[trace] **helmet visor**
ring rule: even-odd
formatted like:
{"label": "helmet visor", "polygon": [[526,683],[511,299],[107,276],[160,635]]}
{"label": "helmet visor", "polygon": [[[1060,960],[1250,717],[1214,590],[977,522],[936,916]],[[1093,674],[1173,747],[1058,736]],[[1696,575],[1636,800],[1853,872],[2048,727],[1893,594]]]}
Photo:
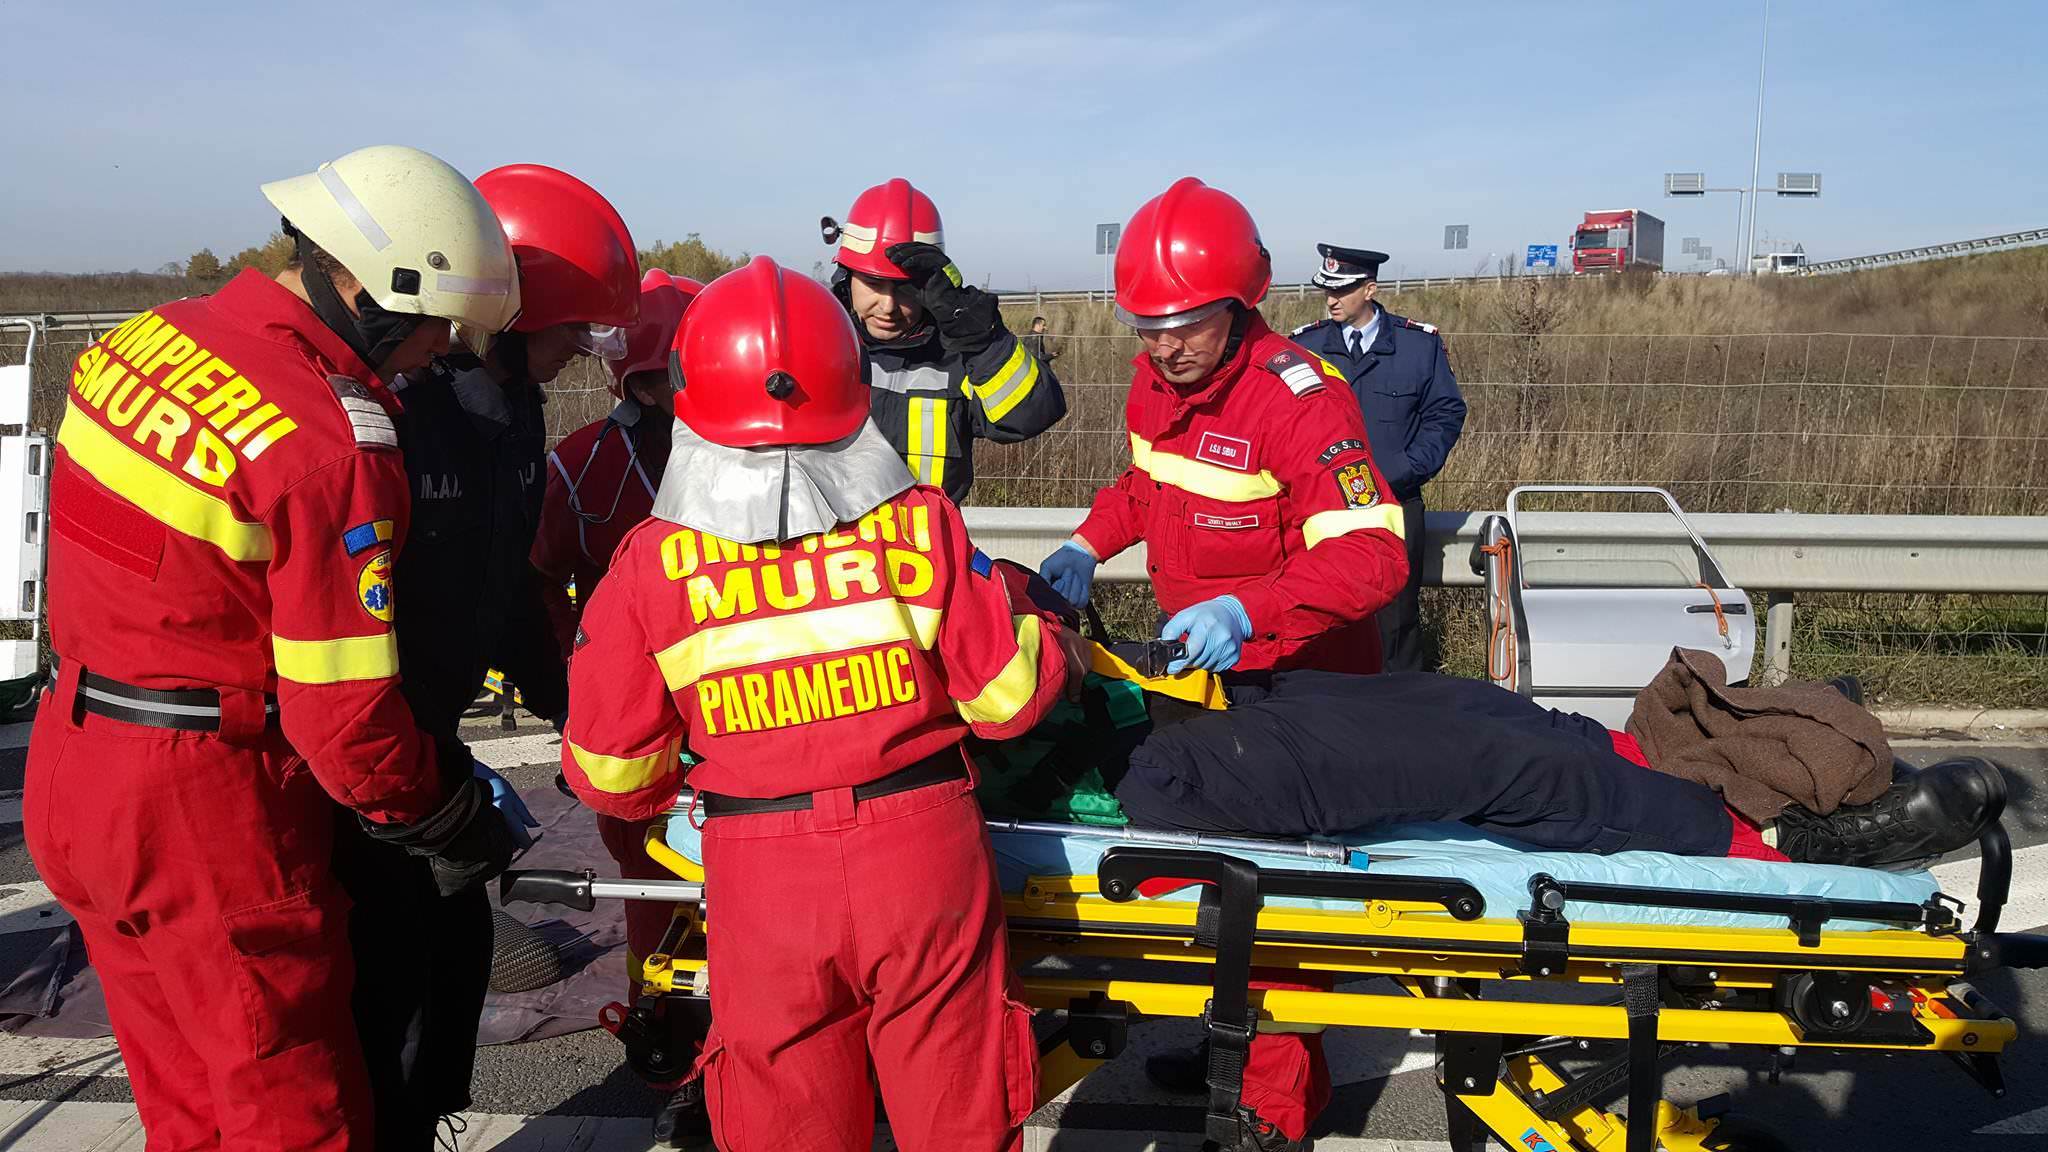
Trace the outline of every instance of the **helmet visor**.
{"label": "helmet visor", "polygon": [[573,341],[578,351],[609,361],[623,360],[627,353],[627,343],[625,330],[617,326],[591,323],[572,325]]}
{"label": "helmet visor", "polygon": [[1115,309],[1118,320],[1138,331],[1154,331],[1174,329],[1198,323],[1227,309],[1233,301],[1226,297],[1177,313],[1161,316],[1141,316],[1128,312],[1119,304]]}

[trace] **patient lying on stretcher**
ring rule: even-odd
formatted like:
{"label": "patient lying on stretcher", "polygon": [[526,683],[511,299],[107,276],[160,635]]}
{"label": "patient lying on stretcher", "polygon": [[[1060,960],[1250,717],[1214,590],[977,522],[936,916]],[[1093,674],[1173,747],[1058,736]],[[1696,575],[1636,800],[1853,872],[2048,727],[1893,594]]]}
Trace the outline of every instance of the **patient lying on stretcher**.
{"label": "patient lying on stretcher", "polygon": [[1081,700],[1023,740],[978,748],[983,806],[994,816],[1070,818],[1223,834],[1292,838],[1337,837],[1384,824],[1456,820],[1543,849],[1605,853],[1641,850],[1700,856],[1740,855],[1870,867],[1925,858],[1969,844],[1996,817],[2004,795],[1994,767],[1980,760],[1961,760],[1901,774],[1875,802],[1820,814],[1789,808],[1777,820],[1775,849],[1705,785],[1650,770],[1633,753],[1634,743],[1583,716],[1549,709],[1487,682],[1419,672],[1365,676],[1303,671],[1233,679],[1229,686],[1091,675]]}

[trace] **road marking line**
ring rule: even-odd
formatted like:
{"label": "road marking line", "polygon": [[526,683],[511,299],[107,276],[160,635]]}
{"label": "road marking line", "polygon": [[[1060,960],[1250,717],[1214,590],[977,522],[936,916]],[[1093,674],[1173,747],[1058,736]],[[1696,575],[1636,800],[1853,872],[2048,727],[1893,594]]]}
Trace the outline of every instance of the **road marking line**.
{"label": "road marking line", "polygon": [[[0,1102],[0,1146],[15,1152],[143,1152],[144,1139],[134,1105],[118,1103],[22,1100]],[[643,1117],[613,1117],[471,1113],[462,1114],[469,1127],[460,1140],[465,1152],[485,1152],[492,1149],[516,1152],[639,1152],[650,1147],[650,1121]],[[1024,1148],[1029,1152],[1191,1152],[1203,1141],[1199,1133],[1167,1134],[1032,1127],[1025,1131]],[[1436,1152],[1442,1142],[1326,1136],[1315,1141],[1317,1148],[1330,1152]],[[878,1135],[874,1149],[885,1152],[897,1146],[886,1135]]]}
{"label": "road marking line", "polygon": [[39,882],[0,883],[0,934],[38,931],[66,926],[73,922],[73,917],[54,900],[46,884]]}
{"label": "road marking line", "polygon": [[470,742],[469,746],[476,759],[498,770],[559,762],[561,737],[550,729],[539,732]]}
{"label": "road marking line", "polygon": [[[2003,931],[2021,931],[2048,925],[2048,842],[2016,850],[2013,854],[2013,878],[1999,924]],[[1979,860],[1973,857],[1939,864],[1931,871],[1943,893],[1966,901],[1966,924],[1976,913]]]}
{"label": "road marking line", "polygon": [[85,1039],[0,1035],[0,1076],[12,1079],[42,1075],[100,1076],[126,1078],[127,1071],[112,1037]]}

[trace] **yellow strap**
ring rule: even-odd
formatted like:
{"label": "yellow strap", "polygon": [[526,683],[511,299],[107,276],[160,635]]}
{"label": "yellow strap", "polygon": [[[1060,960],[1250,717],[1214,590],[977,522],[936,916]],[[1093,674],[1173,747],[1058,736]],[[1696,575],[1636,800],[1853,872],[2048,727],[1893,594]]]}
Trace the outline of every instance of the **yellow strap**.
{"label": "yellow strap", "polygon": [[1017,650],[1001,669],[974,698],[957,704],[958,713],[970,723],[1003,724],[1013,719],[1028,705],[1039,686],[1038,672],[1042,627],[1037,617],[1028,615],[1014,616]]}
{"label": "yellow strap", "polygon": [[702,629],[654,655],[669,690],[678,692],[706,676],[764,663],[907,641],[926,651],[936,642],[941,616],[940,610],[886,599],[844,605],[772,618],[750,619]]}
{"label": "yellow strap", "polygon": [[181,534],[211,543],[236,562],[269,561],[273,553],[272,536],[267,525],[238,520],[227,502],[195,488],[167,472],[109,432],[67,399],[65,416],[58,432],[58,442],[78,465],[121,499]]}
{"label": "yellow strap", "polygon": [[1303,531],[1307,548],[1312,549],[1320,542],[1366,529],[1383,529],[1405,541],[1405,519],[1400,504],[1382,503],[1364,508],[1347,508],[1316,513],[1304,520]]}
{"label": "yellow strap", "polygon": [[1242,473],[1153,448],[1151,444],[1134,433],[1130,436],[1134,466],[1157,481],[1191,493],[1222,501],[1243,503],[1277,496],[1284,489],[1271,472],[1263,469],[1255,473]]}
{"label": "yellow strap", "polygon": [[301,641],[272,636],[275,667],[280,678],[301,684],[316,685],[394,677],[398,672],[398,654],[394,632],[387,630],[377,634],[317,641]]}
{"label": "yellow strap", "polygon": [[1136,682],[1144,692],[1161,694],[1199,705],[1209,710],[1220,710],[1228,707],[1221,680],[1206,670],[1190,668],[1171,676],[1146,677],[1102,645],[1090,642],[1090,670],[1101,677]]}
{"label": "yellow strap", "polygon": [[640,757],[617,757],[589,751],[571,740],[565,741],[577,766],[596,790],[616,795],[634,792],[659,780],[677,764],[681,746],[681,735],[676,735],[655,752]]}

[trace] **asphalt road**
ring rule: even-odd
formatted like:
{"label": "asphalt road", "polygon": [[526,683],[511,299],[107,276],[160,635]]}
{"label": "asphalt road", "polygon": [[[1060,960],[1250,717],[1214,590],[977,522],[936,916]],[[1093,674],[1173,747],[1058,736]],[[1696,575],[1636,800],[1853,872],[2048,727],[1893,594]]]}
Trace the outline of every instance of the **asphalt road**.
{"label": "asphalt road", "polygon": [[[1805,1054],[1772,1083],[1766,1057],[1745,1050],[1690,1050],[1667,1076],[1667,1096],[1683,1102],[1729,1092],[1736,1112],[1769,1123],[1803,1149],[1845,1149],[1912,1146],[1950,1150],[2012,1150],[2048,1147],[2048,973],[1997,973],[1976,984],[2020,1022],[2021,1037],[2004,1063],[2009,1095],[1994,1101],[1953,1065],[1940,1058]],[[616,1041],[595,1029],[551,1040],[480,1049],[474,1085],[477,1112],[489,1114],[463,1147],[642,1149],[653,1095],[620,1067]],[[108,1041],[57,1042],[0,1037],[0,1148],[140,1147],[127,1108],[128,1086]],[[1326,1151],[1443,1147],[1443,1103],[1430,1070],[1428,1038],[1353,1029],[1330,1033],[1329,1049],[1339,1088],[1317,1136]],[[1034,1117],[1026,1147],[1077,1151],[1196,1147],[1201,1113],[1192,1101],[1165,1097],[1144,1082],[1139,1066],[1144,1054],[1195,1040],[1192,1022],[1172,1021],[1138,1025],[1129,1051]],[[2013,795],[2005,822],[2021,855],[2006,929],[2048,928],[2048,846],[2048,814],[2048,746],[1930,745],[1902,744],[1900,755],[1922,764],[1955,754],[1987,755],[2006,767]],[[56,914],[38,899],[35,869],[22,843],[18,799],[25,755],[0,729],[0,987],[10,981],[58,928],[41,924]],[[521,789],[551,788],[555,763],[522,739],[530,765],[498,765]],[[481,741],[505,735],[487,722],[471,734]]]}

